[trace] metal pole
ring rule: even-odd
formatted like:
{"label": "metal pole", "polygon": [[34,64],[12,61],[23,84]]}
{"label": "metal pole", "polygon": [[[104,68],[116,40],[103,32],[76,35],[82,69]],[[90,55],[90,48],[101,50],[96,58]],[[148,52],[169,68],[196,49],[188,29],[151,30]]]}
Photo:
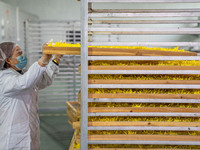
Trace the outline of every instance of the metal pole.
{"label": "metal pole", "polygon": [[75,27],[75,23],[73,21],[73,44],[75,44],[76,40],[75,41],[76,33],[75,35],[76,30]]}
{"label": "metal pole", "polygon": [[[72,56],[73,58],[73,70],[74,72],[73,77],[74,83],[73,81],[74,95],[74,101],[76,101],[76,55]],[[73,44],[77,43],[76,42],[76,38],[75,40],[76,37],[76,33],[75,35],[76,30],[75,27],[75,23],[74,21],[72,25],[73,27]]]}
{"label": "metal pole", "polygon": [[[198,36],[198,40],[200,41],[200,33]],[[200,23],[198,23],[198,27],[200,28]],[[200,17],[198,17],[198,22],[200,19]],[[198,49],[200,48],[199,46]],[[199,52],[198,51],[198,53],[199,53]]]}
{"label": "metal pole", "polygon": [[82,0],[81,3],[81,150],[88,150],[88,0]]}
{"label": "metal pole", "polygon": [[28,25],[28,21],[26,21],[28,20],[24,21],[24,53],[26,56],[27,52],[27,46],[28,42],[27,39]]}
{"label": "metal pole", "polygon": [[73,81],[74,95],[74,101],[76,101],[76,55],[74,55],[73,58],[73,80],[75,81]]}
{"label": "metal pole", "polygon": [[[29,33],[29,23],[27,19],[24,23],[25,29],[24,42],[24,54],[28,56],[30,55],[28,55],[29,51],[29,44],[28,46],[29,40],[29,36],[30,38]],[[31,58],[28,59],[28,63],[27,67],[28,67],[32,64],[30,64],[31,62]]]}

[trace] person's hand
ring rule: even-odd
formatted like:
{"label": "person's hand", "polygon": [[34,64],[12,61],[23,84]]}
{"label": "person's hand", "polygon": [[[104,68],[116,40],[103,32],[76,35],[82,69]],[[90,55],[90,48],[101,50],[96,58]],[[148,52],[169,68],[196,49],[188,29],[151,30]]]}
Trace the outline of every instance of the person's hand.
{"label": "person's hand", "polygon": [[63,55],[57,54],[56,53],[53,57],[53,60],[55,58],[59,58],[59,59],[63,57]]}
{"label": "person's hand", "polygon": [[40,58],[38,62],[40,66],[46,66],[49,62],[49,61],[52,56],[52,54],[45,54],[43,53],[41,58]]}
{"label": "person's hand", "polygon": [[45,54],[43,53],[41,58],[44,63],[47,64],[48,64],[49,61],[52,56],[52,54]]}

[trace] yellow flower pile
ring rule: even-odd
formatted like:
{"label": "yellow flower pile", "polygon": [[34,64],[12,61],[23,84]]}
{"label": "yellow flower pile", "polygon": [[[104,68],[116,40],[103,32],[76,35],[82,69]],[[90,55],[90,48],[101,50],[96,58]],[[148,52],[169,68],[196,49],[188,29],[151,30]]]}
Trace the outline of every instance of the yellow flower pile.
{"label": "yellow flower pile", "polygon": [[194,61],[196,60],[189,61],[185,60],[185,61],[178,60],[172,61],[141,61],[143,60],[139,61],[101,61],[97,60],[99,61],[89,61],[89,65],[96,66],[110,66],[114,65],[121,66],[150,66],[154,65],[159,66],[200,66],[200,61]]}
{"label": "yellow flower pile", "polygon": [[187,108],[200,108],[200,104],[192,104],[176,103],[172,103],[168,104],[164,103],[119,103],[103,102],[98,102],[98,103],[93,102],[91,103],[92,102],[88,103],[88,107],[172,107]]}
{"label": "yellow flower pile", "polygon": [[54,42],[56,43],[52,42],[48,42],[47,45],[49,47],[80,47],[81,45],[79,43],[73,44],[68,43],[64,42]]}
{"label": "yellow flower pile", "polygon": [[132,117],[128,116],[130,117],[115,116],[111,116],[109,117],[88,117],[88,121],[148,121],[146,122],[153,121],[159,121],[174,122],[200,122],[200,118],[198,117],[194,118],[196,117]]}
{"label": "yellow flower pile", "polygon": [[[130,145],[126,144],[128,145],[112,144],[103,145],[99,144],[98,145],[96,144],[92,145],[88,145],[88,148],[131,148],[146,149],[151,149],[155,148],[155,150],[158,149],[182,149],[180,150],[185,149],[200,149],[200,146],[184,146],[180,145],[178,146],[174,145],[176,146],[172,145]],[[74,144],[74,148],[80,149],[80,143],[76,144]]]}
{"label": "yellow flower pile", "polygon": [[88,92],[91,93],[116,93],[133,94],[200,94],[200,90],[198,89],[89,89]]}
{"label": "yellow flower pile", "polygon": [[[148,48],[150,47],[136,46],[89,46],[87,47],[103,48],[115,48],[130,49],[136,49],[151,50],[167,51],[182,52],[189,52],[187,51],[183,50],[185,49],[180,49],[179,51],[179,47],[171,48],[166,48],[152,47]],[[82,46],[78,43],[74,44],[67,43],[65,42],[51,42],[51,41],[47,43],[47,46],[52,47],[80,47]]]}
{"label": "yellow flower pile", "polygon": [[200,75],[109,75],[111,74],[107,75],[97,74],[91,74],[93,75],[88,75],[88,79],[102,79],[106,80],[104,79],[113,80],[200,80]]}
{"label": "yellow flower pile", "polygon": [[95,134],[101,135],[105,134],[109,135],[114,134],[128,134],[132,135],[137,134],[154,135],[189,135],[198,136],[200,135],[200,131],[187,131],[189,132],[183,131],[151,131],[147,130],[149,131],[144,130],[140,131],[135,131],[127,130],[129,131],[125,130],[126,131],[122,130],[112,130],[114,131],[110,130],[112,131],[88,131],[88,134],[91,135],[97,135]]}

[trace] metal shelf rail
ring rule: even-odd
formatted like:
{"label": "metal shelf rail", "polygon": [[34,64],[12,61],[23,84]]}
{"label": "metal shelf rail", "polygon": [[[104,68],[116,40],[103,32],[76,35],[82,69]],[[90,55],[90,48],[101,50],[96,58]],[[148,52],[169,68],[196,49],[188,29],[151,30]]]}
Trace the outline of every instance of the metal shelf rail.
{"label": "metal shelf rail", "polygon": [[[144,128],[138,127],[133,127],[121,128],[117,127],[113,128],[92,127],[88,127],[88,116],[188,116],[192,117],[196,116],[200,116],[200,113],[88,113],[88,102],[132,102],[136,103],[140,102],[151,103],[169,103],[173,102],[182,103],[200,103],[200,100],[188,99],[118,99],[106,98],[88,99],[88,88],[107,88],[120,87],[116,85],[103,85],[99,84],[93,85],[88,85],[88,74],[200,74],[200,71],[196,70],[187,71],[173,70],[136,70],[138,71],[128,70],[124,71],[120,70],[88,70],[88,60],[200,60],[199,56],[190,57],[192,56],[167,57],[159,56],[137,56],[133,57],[125,56],[121,57],[117,56],[88,56],[88,46],[92,45],[99,46],[107,45],[112,46],[181,46],[189,47],[200,46],[200,42],[190,42],[192,41],[184,42],[91,42],[93,41],[88,42],[88,36],[95,35],[152,35],[199,35],[200,33],[200,28],[198,28],[200,13],[200,9],[155,9],[112,9],[92,9],[92,3],[150,3],[154,4],[161,3],[165,6],[165,3],[195,3],[200,4],[200,0],[81,0],[81,52],[81,150],[88,150],[88,144],[148,144],[187,145],[200,145],[198,141],[146,141],[115,141],[111,140],[97,141],[88,140],[88,130],[144,130]],[[92,24],[192,24],[196,23],[197,27],[181,28],[115,28],[93,27]],[[173,88],[200,89],[199,85],[194,86],[190,85],[180,87],[180,85],[173,86]],[[185,17],[188,19],[182,20],[168,20],[168,17]],[[138,88],[139,85],[124,85],[120,88]],[[150,20],[130,20],[130,18],[136,18],[152,17]],[[151,88],[172,88],[172,86],[160,85],[158,86],[151,86]],[[177,128],[168,127],[170,128],[157,128],[157,130],[177,130]],[[140,88],[149,88],[151,85],[140,85]],[[199,127],[195,127],[191,130],[200,131]],[[188,128],[178,128],[183,131],[188,131]],[[155,128],[148,127],[148,130],[155,130]],[[153,18],[162,18],[162,20],[157,20]],[[123,20],[118,19],[123,17]],[[112,18],[109,21],[108,18]],[[103,20],[102,18],[107,18]]]}

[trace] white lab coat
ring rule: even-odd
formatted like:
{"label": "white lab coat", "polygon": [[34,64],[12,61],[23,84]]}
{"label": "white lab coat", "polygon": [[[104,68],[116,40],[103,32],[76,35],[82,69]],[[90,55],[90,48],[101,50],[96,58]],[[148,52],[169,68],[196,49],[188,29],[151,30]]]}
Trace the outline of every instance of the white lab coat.
{"label": "white lab coat", "polygon": [[36,61],[29,69],[26,73],[22,75],[17,72],[11,68],[6,70],[0,71],[0,150],[40,150],[40,139],[38,109],[38,90],[42,89],[51,84],[55,76],[58,72],[58,66],[51,62],[45,67],[41,67]]}

